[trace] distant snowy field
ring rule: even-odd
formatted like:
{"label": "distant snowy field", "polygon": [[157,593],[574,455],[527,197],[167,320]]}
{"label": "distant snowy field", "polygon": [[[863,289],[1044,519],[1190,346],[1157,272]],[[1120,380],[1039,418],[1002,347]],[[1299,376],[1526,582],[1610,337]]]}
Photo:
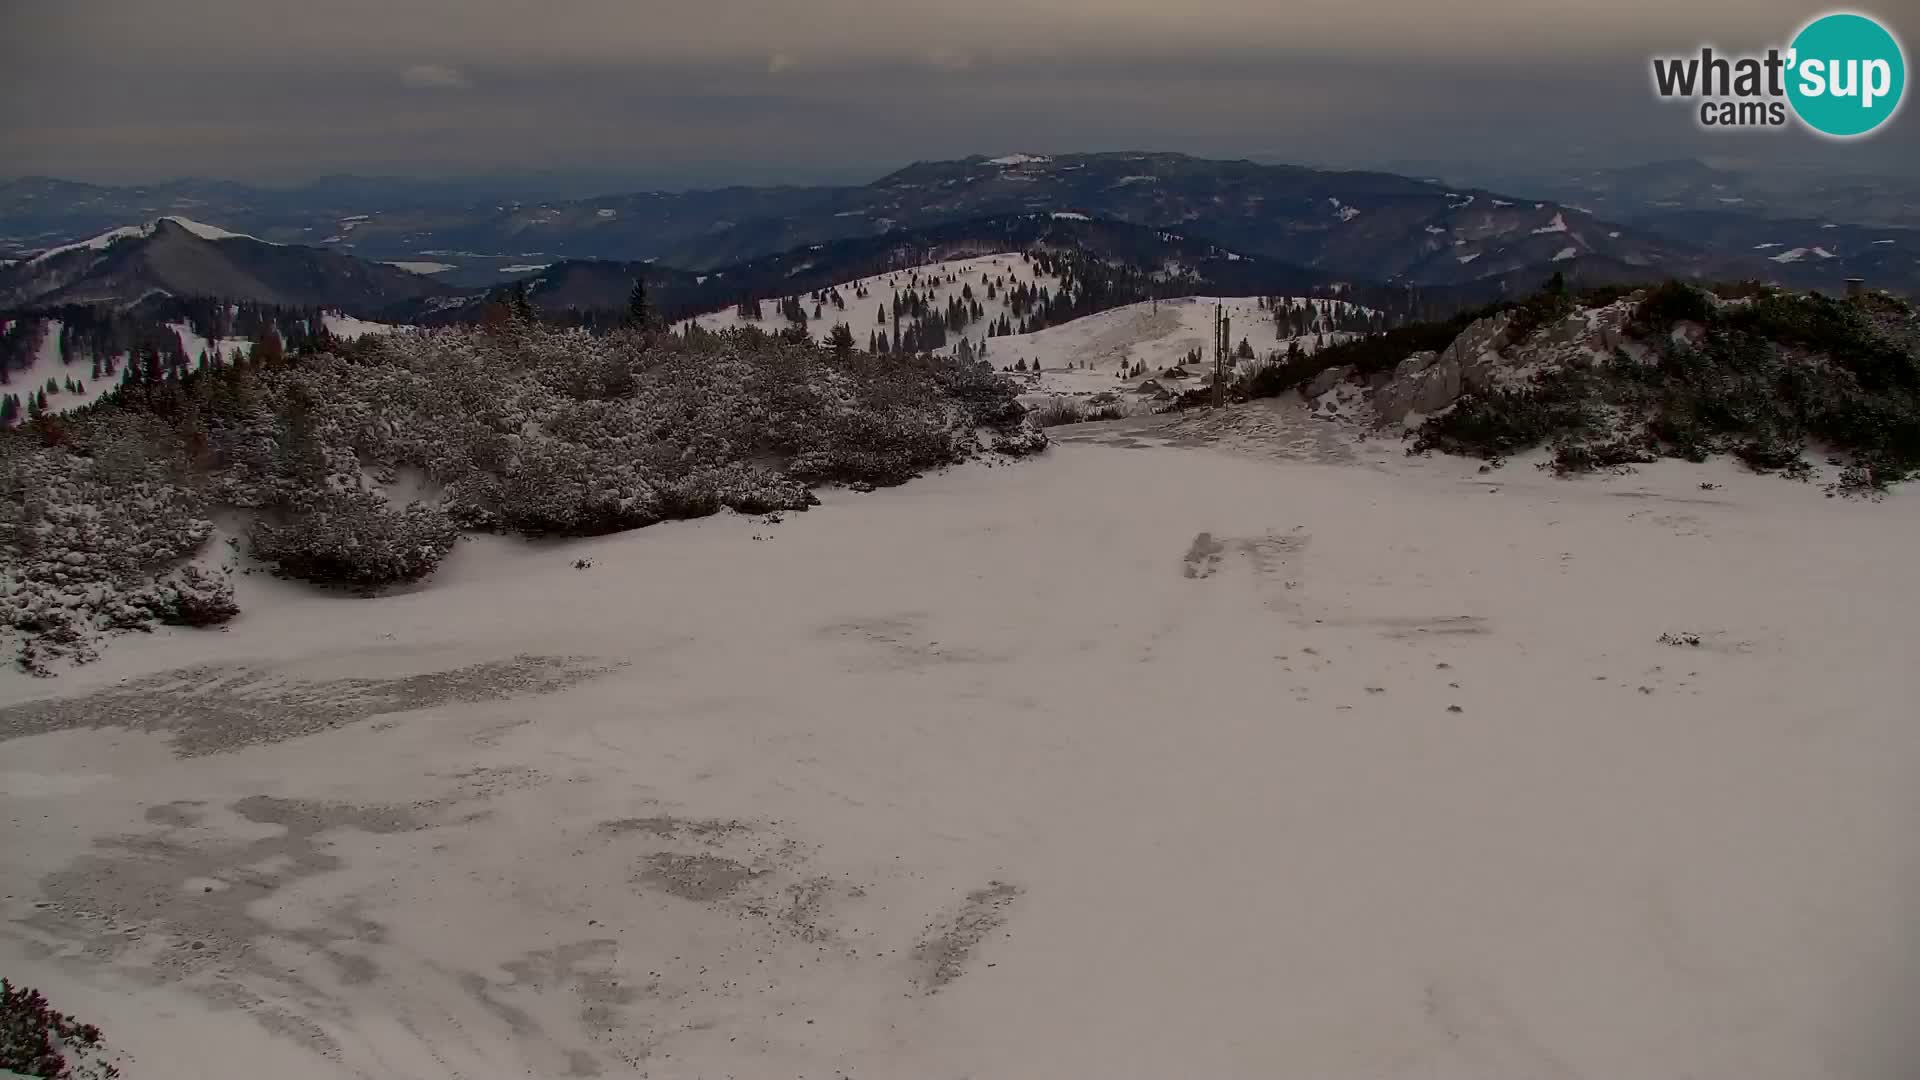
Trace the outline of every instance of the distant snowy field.
{"label": "distant snowy field", "polygon": [[[1194,296],[1128,305],[1028,334],[993,339],[987,359],[997,367],[1022,364],[1038,374],[1014,375],[1026,384],[1025,403],[1042,405],[1047,399],[1082,398],[1105,393],[1122,394],[1116,405],[1126,412],[1145,411],[1153,404],[1142,399],[1141,388],[1151,381],[1173,394],[1192,387],[1211,372],[1216,306],[1228,316],[1230,345],[1235,351],[1243,339],[1255,351],[1255,361],[1235,360],[1236,371],[1266,361],[1273,352],[1285,353],[1293,342],[1310,354],[1321,344],[1347,340],[1354,335],[1328,332],[1324,335],[1282,336],[1271,312],[1252,297],[1227,298]],[[1185,369],[1194,377],[1191,383],[1166,379],[1162,373],[1181,364],[1195,348],[1201,351],[1203,364]],[[1308,303],[1329,316],[1358,309],[1342,300],[1292,298],[1295,306]],[[1143,365],[1143,375],[1122,375]]]}
{"label": "distant snowy field", "polygon": [[[1305,353],[1317,348],[1317,336],[1283,337],[1271,313],[1254,297],[1221,298],[1193,296],[1128,305],[1030,333],[988,338],[985,329],[1009,312],[1006,287],[1022,283],[1058,291],[1060,279],[1041,273],[1018,253],[1007,252],[933,263],[849,281],[835,286],[848,304],[843,312],[828,303],[807,329],[823,343],[836,323],[847,322],[862,350],[875,329],[890,328],[892,323],[878,321],[879,305],[910,288],[930,296],[937,307],[969,285],[985,312],[964,333],[972,348],[996,368],[1039,367],[1036,374],[1015,373],[1026,385],[1030,404],[1052,397],[1079,397],[1134,389],[1180,363],[1192,349],[1200,349],[1210,366],[1216,304],[1225,305],[1233,347],[1245,339],[1261,361],[1296,341]],[[702,315],[675,325],[678,331],[693,323],[711,332],[752,325],[772,334],[789,326],[775,299],[762,300],[762,319],[744,319],[733,309]],[[1329,317],[1359,309],[1347,301],[1293,297],[1296,306],[1310,303]],[[1123,378],[1122,372],[1144,363],[1145,375]],[[957,337],[941,351],[951,355],[961,348]],[[995,297],[988,299],[982,277],[995,284]],[[1345,340],[1349,334],[1327,333],[1326,342]],[[811,317],[813,302],[803,294],[803,304]],[[866,300],[854,299],[861,288],[870,294]]]}
{"label": "distant snowy field", "polygon": [[[842,311],[826,303],[818,320],[811,320],[813,305],[808,293],[800,296],[810,318],[809,329],[815,339],[824,342],[837,322],[849,324],[858,346],[864,348],[875,329],[891,329],[891,321],[878,320],[879,306],[911,288],[929,298],[934,306],[944,308],[948,300],[969,287],[984,311],[983,317],[968,327],[965,336],[977,344],[986,338],[986,329],[1004,314],[1011,316],[1006,293],[1008,288],[1021,283],[1058,291],[1060,278],[1040,273],[1018,253],[999,253],[921,265],[840,283],[835,286],[848,306]],[[712,332],[751,324],[772,334],[790,325],[780,312],[778,300],[763,300],[761,320],[742,319],[734,308],[707,314],[676,324],[678,330],[692,323]],[[983,278],[994,283],[996,295],[989,300]],[[864,300],[855,300],[861,289],[871,294]]]}
{"label": "distant snowy field", "polygon": [[[0,385],[0,394],[19,394],[24,406],[29,394],[42,390],[46,390],[48,412],[59,413],[82,407],[97,400],[117,385],[118,379],[91,379],[92,363],[84,361],[67,364],[62,362],[59,345],[63,323],[49,319],[30,368],[8,371],[6,383]],[[69,392],[64,385],[67,379],[78,379],[83,385],[80,393]],[[0,321],[0,332],[10,326],[14,320]],[[50,380],[55,383],[55,388],[47,387]]]}

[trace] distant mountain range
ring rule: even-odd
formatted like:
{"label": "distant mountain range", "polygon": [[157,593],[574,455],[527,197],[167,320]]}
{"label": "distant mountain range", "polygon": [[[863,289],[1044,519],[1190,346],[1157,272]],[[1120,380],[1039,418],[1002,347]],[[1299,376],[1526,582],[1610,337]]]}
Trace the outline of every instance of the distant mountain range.
{"label": "distant mountain range", "polygon": [[[1795,286],[1835,289],[1849,275],[1910,292],[1920,285],[1920,229],[1898,225],[1919,201],[1887,188],[1814,192],[1797,215],[1789,188],[1689,162],[1535,178],[1531,196],[1378,172],[1332,171],[1155,153],[1021,155],[916,164],[866,185],[839,187],[738,187],[686,192],[644,192],[541,202],[496,201],[489,188],[337,177],[298,189],[274,190],[213,181],[116,189],[49,179],[0,183],[0,255],[15,258],[162,214],[176,214],[283,244],[307,245],[406,267],[457,289],[499,283],[577,260],[646,261],[701,272],[819,244],[864,238],[909,237],[931,227],[1026,214],[1070,214],[1163,230],[1312,270],[1327,278],[1495,291],[1510,280],[1529,287],[1557,269],[1584,280],[1765,277]],[[1828,218],[1852,199],[1871,217]]]}
{"label": "distant mountain range", "polygon": [[0,184],[0,223],[92,220],[128,201],[190,203],[206,208],[129,225],[124,217],[81,239],[54,228],[34,235],[63,240],[0,263],[0,309],[102,302],[129,304],[149,295],[212,296],[406,321],[439,321],[469,314],[491,287],[526,279],[538,306],[549,310],[618,308],[642,267],[664,308],[684,312],[812,290],[913,262],[1040,245],[1077,248],[1151,274],[1185,275],[1214,293],[1302,293],[1342,284],[1399,311],[1393,297],[1418,294],[1428,312],[1530,290],[1556,271],[1584,285],[1655,279],[1760,279],[1836,292],[1848,276],[1904,292],[1920,291],[1920,230],[1764,216],[1727,207],[1655,207],[1635,198],[1617,223],[1582,204],[1523,198],[1396,175],[1203,160],[1175,154],[1020,155],[913,165],[867,186],[842,188],[744,188],[626,195],[524,206],[435,207],[420,184],[406,186],[401,206],[337,213],[388,191],[384,182],[337,181],[307,189],[306,199],[343,199],[323,225],[298,225],[301,203],[284,191],[263,202],[254,189],[232,184],[182,185],[176,190],[95,188],[51,180]]}
{"label": "distant mountain range", "polygon": [[1851,225],[1909,230],[1920,228],[1920,176],[1832,175],[1817,169],[1731,168],[1687,159],[1602,168],[1560,168],[1549,165],[1535,170],[1441,171],[1454,180],[1529,192],[1546,198],[1586,207],[1598,215],[1631,223],[1655,224],[1678,213],[1712,212],[1762,220],[1807,220],[1819,225]]}
{"label": "distant mountain range", "polygon": [[213,297],[295,307],[323,307],[357,313],[374,313],[404,301],[451,294],[454,290],[430,278],[335,251],[305,246],[276,244],[171,215],[141,226],[124,227],[0,268],[0,309],[98,304],[130,304],[154,294],[179,297]]}

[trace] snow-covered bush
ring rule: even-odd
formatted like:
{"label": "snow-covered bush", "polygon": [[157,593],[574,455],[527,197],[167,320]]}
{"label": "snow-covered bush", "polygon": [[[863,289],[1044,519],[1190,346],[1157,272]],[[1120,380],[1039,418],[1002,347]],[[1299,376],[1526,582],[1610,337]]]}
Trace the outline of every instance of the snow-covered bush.
{"label": "snow-covered bush", "polygon": [[[814,506],[813,484],[890,485],[981,451],[1029,454],[1047,445],[1018,404],[1014,387],[981,360],[843,353],[746,330],[681,339],[661,334],[611,334],[517,325],[503,329],[457,328],[392,335],[335,355],[307,355],[270,365],[240,365],[122,391],[53,431],[0,431],[0,621],[26,641],[34,664],[50,651],[84,656],[91,635],[160,622],[207,626],[236,610],[225,579],[181,565],[208,540],[215,506],[254,511],[249,550],[285,575],[367,590],[428,575],[466,528],[567,535],[604,533],[726,510],[759,514]],[[431,502],[395,508],[381,487],[403,472],[420,475],[437,493]]]}
{"label": "snow-covered bush", "polygon": [[155,582],[145,594],[143,606],[160,622],[169,625],[204,627],[226,622],[240,613],[231,584],[223,577],[202,567],[187,565]]}
{"label": "snow-covered bush", "polygon": [[21,641],[21,664],[32,670],[55,656],[90,657],[94,639],[106,631],[144,626],[157,619],[205,626],[232,614],[231,594],[223,581],[207,582],[175,567],[202,548],[213,529],[206,497],[183,474],[184,447],[151,417],[124,415],[109,423],[96,419],[72,426],[70,444],[53,447],[18,436],[0,439],[0,628]]}
{"label": "snow-covered bush", "polygon": [[394,509],[377,492],[329,490],[309,499],[279,522],[257,520],[247,534],[253,554],[291,576],[318,583],[366,589],[417,580],[431,572],[458,540],[458,529],[442,510],[417,503]]}

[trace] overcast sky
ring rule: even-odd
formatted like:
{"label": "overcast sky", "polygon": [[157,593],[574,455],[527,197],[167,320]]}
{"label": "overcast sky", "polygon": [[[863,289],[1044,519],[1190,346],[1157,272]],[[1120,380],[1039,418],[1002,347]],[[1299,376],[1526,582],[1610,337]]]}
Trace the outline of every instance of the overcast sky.
{"label": "overcast sky", "polygon": [[1777,0],[941,0],[0,0],[0,175],[48,174],[113,182],[189,175],[292,181],[334,171],[443,175],[495,169],[597,169],[688,182],[862,180],[909,161],[1021,150],[1169,149],[1211,155],[1351,165],[1484,160],[1505,167],[1564,161],[1608,163],[1705,154],[1828,163],[1837,170],[1920,168],[1914,108],[1868,143],[1838,145],[1797,133],[1712,136],[1696,131],[1684,107],[1655,105],[1648,90],[1648,57],[1714,43],[1733,49],[1779,44],[1820,7]]}

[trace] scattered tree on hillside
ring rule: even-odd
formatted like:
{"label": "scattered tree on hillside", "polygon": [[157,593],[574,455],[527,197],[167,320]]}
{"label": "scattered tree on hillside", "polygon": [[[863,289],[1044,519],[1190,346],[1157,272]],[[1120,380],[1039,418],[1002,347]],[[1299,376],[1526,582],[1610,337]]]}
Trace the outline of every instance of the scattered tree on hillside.
{"label": "scattered tree on hillside", "polygon": [[644,275],[636,275],[628,300],[627,319],[628,325],[637,329],[646,330],[652,329],[654,324],[654,315],[649,300]]}
{"label": "scattered tree on hillside", "polygon": [[842,360],[848,359],[855,350],[855,340],[849,326],[844,323],[836,323],[833,327],[830,335],[829,342],[836,357]]}

